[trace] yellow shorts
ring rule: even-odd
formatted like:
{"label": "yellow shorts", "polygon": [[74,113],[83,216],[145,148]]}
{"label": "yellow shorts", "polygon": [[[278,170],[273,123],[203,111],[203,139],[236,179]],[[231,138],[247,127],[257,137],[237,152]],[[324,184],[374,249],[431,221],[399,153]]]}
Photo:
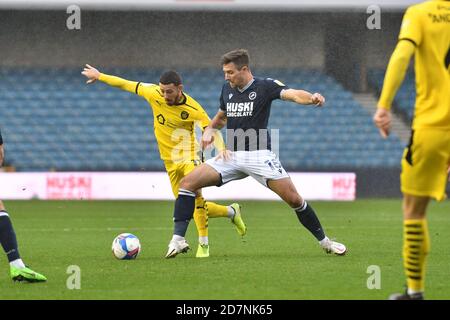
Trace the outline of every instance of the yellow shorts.
{"label": "yellow shorts", "polygon": [[181,162],[163,161],[170,180],[173,193],[176,199],[178,197],[178,193],[179,185],[183,177],[190,173],[195,167],[201,163],[199,160],[193,160],[191,161]]}
{"label": "yellow shorts", "polygon": [[446,198],[445,190],[448,177],[447,170],[450,163],[450,130],[428,129],[417,129],[412,131],[410,142],[407,148],[405,148],[402,160],[401,187],[401,191],[404,193],[417,196],[428,196],[440,201]]}

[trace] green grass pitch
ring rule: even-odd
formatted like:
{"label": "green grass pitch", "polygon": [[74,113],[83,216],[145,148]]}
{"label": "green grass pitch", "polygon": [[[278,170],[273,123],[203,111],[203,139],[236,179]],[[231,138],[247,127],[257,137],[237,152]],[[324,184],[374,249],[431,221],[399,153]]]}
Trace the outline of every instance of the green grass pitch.
{"label": "green grass pitch", "polygon": [[[13,283],[9,278],[9,269],[5,255],[0,257],[0,299],[175,299],[180,300],[203,299],[280,299],[287,300],[310,299],[386,299],[389,294],[402,289],[404,282],[401,255],[402,235],[401,200],[360,200],[353,202],[311,202],[320,218],[326,233],[347,245],[349,254],[342,257],[324,254],[316,241],[299,223],[294,213],[283,202],[242,202],[244,219],[248,227],[248,233],[244,240],[240,239],[229,220],[222,218],[210,219],[210,258],[195,259],[197,237],[194,222],[189,227],[187,238],[194,250],[170,260],[163,259],[172,230],[172,214],[173,202],[119,201],[5,201],[17,233],[20,251],[25,263],[47,276],[49,282],[38,284]],[[450,285],[448,281],[450,222],[450,201],[432,204],[429,211],[429,222],[431,238],[431,252],[428,260],[426,299],[450,299]],[[135,261],[118,261],[111,254],[111,243],[114,237],[121,232],[132,232],[140,238],[143,251]],[[81,289],[69,290],[66,284],[69,275],[66,269],[73,264],[81,269]],[[367,271],[370,265],[380,266],[380,289],[367,289],[367,280],[372,274]]]}

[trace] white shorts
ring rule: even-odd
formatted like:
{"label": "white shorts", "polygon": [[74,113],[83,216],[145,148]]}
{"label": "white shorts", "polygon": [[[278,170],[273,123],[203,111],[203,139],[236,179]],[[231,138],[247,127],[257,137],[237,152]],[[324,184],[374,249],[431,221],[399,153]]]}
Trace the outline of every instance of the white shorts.
{"label": "white shorts", "polygon": [[267,187],[267,180],[276,180],[286,178],[290,177],[289,176],[282,166],[276,154],[269,150],[258,150],[254,151],[240,151],[232,152],[229,160],[225,161],[221,159],[212,158],[206,161],[205,163],[217,171],[221,176],[221,182],[219,186],[234,180],[238,180],[250,176],[263,185]]}

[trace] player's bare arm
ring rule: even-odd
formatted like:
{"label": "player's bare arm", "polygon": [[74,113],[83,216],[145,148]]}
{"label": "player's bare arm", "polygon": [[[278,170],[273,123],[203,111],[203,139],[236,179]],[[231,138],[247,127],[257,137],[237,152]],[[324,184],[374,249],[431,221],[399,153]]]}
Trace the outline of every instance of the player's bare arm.
{"label": "player's bare arm", "polygon": [[0,167],[2,166],[4,158],[4,150],[3,145],[0,145]]}
{"label": "player's bare arm", "polygon": [[[225,126],[227,121],[227,117],[225,111],[219,110],[210,123],[208,127],[206,127],[204,132],[202,136],[201,143],[203,149],[204,149],[211,145],[214,141],[214,136],[216,132]],[[220,152],[217,158],[227,160],[230,158],[230,151],[225,149]]]}
{"label": "player's bare arm", "polygon": [[308,105],[323,106],[325,103],[325,98],[319,93],[313,93],[313,94],[307,91],[303,90],[290,89],[286,89],[281,92],[281,99],[287,101],[291,101],[300,104],[304,105]]}
{"label": "player's bare arm", "polygon": [[226,124],[227,119],[225,111],[219,110],[212,120],[211,120],[210,124],[206,127],[202,136],[201,143],[203,149],[205,149],[214,142],[214,133],[223,128]]}

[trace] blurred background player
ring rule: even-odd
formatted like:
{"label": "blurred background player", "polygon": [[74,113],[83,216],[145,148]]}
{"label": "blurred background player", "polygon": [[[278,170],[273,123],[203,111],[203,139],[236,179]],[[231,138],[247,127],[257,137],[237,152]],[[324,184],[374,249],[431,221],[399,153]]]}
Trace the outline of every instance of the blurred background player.
{"label": "blurred background player", "polygon": [[[201,163],[198,153],[198,146],[195,136],[195,124],[199,125],[202,130],[209,125],[210,119],[200,104],[191,97],[183,92],[182,79],[176,71],[167,71],[161,75],[159,85],[130,81],[114,76],[101,73],[96,69],[87,64],[81,73],[88,78],[88,84],[99,80],[111,86],[133,93],[137,94],[147,100],[153,111],[154,117],[154,133],[157,140],[161,158],[164,162],[165,167],[170,179],[172,188],[175,198],[180,194],[179,185],[182,178],[194,169],[196,165]],[[209,257],[208,228],[208,217],[229,217],[240,236],[244,236],[246,232],[246,227],[242,219],[240,205],[235,203],[225,207],[212,202],[206,202],[201,195],[201,190],[196,190],[194,218],[199,235],[199,245],[197,250],[196,257]],[[225,148],[222,138],[220,134],[215,135],[216,146],[220,151]],[[185,242],[181,251],[185,252],[190,248]]]}
{"label": "blurred background player", "polygon": [[415,110],[410,141],[404,152],[402,160],[401,189],[403,196],[403,264],[407,279],[407,291],[403,294],[392,294],[389,299],[398,300],[423,299],[426,257],[430,248],[430,240],[426,217],[427,206],[431,198],[441,201],[446,197],[445,192],[450,155],[450,22],[450,1],[435,0],[425,2],[409,7],[404,16],[397,45],[388,64],[378,108],[374,116],[374,121],[384,139],[389,135],[391,124],[390,108],[393,100],[405,76],[411,57],[415,56],[416,95]]}
{"label": "blurred background player", "polygon": [[[46,277],[26,267],[20,256],[16,236],[8,213],[2,201],[0,199],[0,242],[7,256],[10,266],[10,275],[13,281],[39,282],[43,282],[47,280]],[[3,163],[4,157],[4,152],[2,136],[0,131],[0,167]]]}
{"label": "blurred background player", "polygon": [[249,67],[249,55],[246,49],[238,49],[227,53],[222,58],[222,65],[227,83],[223,85],[220,100],[219,110],[202,136],[202,148],[206,147],[212,143],[215,132],[227,125],[227,150],[221,151],[219,155],[196,168],[180,182],[180,192],[176,201],[174,216],[174,234],[170,242],[166,258],[172,258],[183,250],[187,228],[195,208],[195,190],[208,186],[219,186],[231,181],[241,179],[250,176],[280,196],[295,212],[301,224],[313,234],[326,252],[344,256],[347,249],[343,244],[330,240],[325,234],[318,218],[311,206],[299,195],[291,179],[282,166],[276,154],[271,151],[271,140],[267,128],[272,100],[280,99],[304,105],[322,106],[325,102],[324,97],[318,93],[312,94],[306,91],[290,89],[278,80],[254,78]]}

